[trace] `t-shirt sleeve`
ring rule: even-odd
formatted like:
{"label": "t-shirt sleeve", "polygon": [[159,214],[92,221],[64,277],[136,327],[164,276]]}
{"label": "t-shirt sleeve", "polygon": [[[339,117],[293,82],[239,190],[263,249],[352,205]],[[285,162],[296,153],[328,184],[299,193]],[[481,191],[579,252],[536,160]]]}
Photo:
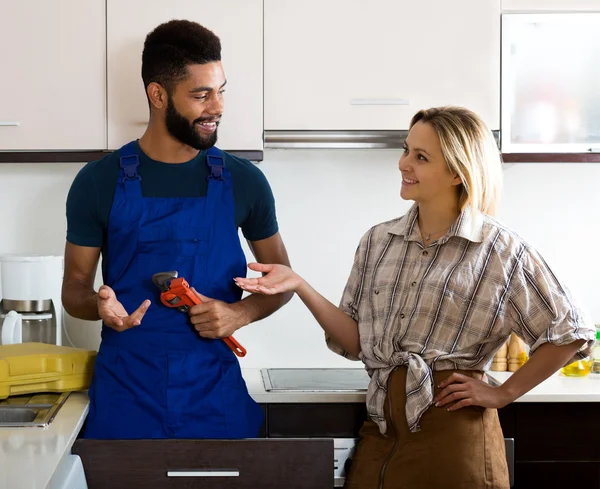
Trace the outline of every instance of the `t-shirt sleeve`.
{"label": "t-shirt sleeve", "polygon": [[530,347],[531,354],[543,344],[566,345],[581,339],[586,341],[574,357],[568,363],[583,358],[590,353],[595,341],[595,326],[564,284],[560,282],[541,256],[535,250],[527,249],[524,254],[521,265],[517,270],[513,279],[509,301],[508,311],[516,325],[514,330]]}
{"label": "t-shirt sleeve", "polygon": [[75,245],[91,247],[101,247],[103,243],[104,233],[104,227],[99,217],[97,206],[98,202],[93,176],[93,167],[90,162],[79,171],[71,185],[67,198],[66,207],[67,229],[67,241]]}
{"label": "t-shirt sleeve", "polygon": [[268,238],[276,234],[279,229],[276,214],[275,200],[271,187],[262,171],[251,163],[248,162],[247,171],[248,180],[242,184],[246,186],[246,194],[248,211],[244,220],[240,226],[245,238],[250,241],[257,241]]}

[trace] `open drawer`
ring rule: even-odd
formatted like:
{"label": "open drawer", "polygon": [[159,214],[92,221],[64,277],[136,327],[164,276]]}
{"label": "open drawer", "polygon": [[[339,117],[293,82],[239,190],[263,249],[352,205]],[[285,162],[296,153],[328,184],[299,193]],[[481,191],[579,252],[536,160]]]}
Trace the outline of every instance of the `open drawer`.
{"label": "open drawer", "polygon": [[71,450],[82,459],[89,489],[151,488],[256,489],[331,489],[333,485],[333,468],[334,448],[332,439],[256,439],[234,440],[96,440],[78,439]]}

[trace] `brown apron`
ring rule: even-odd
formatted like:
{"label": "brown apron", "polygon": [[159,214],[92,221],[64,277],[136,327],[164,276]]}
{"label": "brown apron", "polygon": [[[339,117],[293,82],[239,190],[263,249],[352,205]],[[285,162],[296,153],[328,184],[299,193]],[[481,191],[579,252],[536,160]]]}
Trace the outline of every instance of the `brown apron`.
{"label": "brown apron", "polygon": [[[366,421],[360,431],[360,441],[356,450],[345,487],[351,489],[509,489],[509,482],[503,434],[499,423],[497,410],[470,406],[449,413],[445,407],[430,407],[423,415],[420,421],[421,431],[414,433],[409,432],[405,413],[406,367],[399,367],[390,375],[385,410],[387,425],[386,436],[381,435],[376,424],[370,420]],[[450,375],[453,371],[434,372],[434,382],[436,386]],[[482,373],[478,371],[458,371],[475,378],[482,379]],[[440,391],[435,387],[435,395]]]}

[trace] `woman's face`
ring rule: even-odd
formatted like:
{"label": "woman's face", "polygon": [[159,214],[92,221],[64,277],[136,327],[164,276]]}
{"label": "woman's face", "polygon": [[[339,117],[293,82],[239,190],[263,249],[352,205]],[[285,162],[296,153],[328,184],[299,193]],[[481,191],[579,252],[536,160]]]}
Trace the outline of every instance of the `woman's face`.
{"label": "woman's face", "polygon": [[427,123],[417,122],[410,131],[404,146],[404,151],[399,160],[399,166],[402,176],[401,197],[406,200],[412,200],[420,204],[426,204],[434,202],[440,202],[446,200],[449,205],[458,204],[458,196],[457,187],[461,182],[459,177],[452,174],[449,170],[441,149],[439,138],[431,125]]}

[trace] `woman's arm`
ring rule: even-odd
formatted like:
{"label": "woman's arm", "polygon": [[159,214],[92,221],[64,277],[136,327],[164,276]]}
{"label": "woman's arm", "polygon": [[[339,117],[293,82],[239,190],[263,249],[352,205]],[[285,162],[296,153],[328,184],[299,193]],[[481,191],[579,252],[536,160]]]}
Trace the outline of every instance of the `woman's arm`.
{"label": "woman's arm", "polygon": [[269,295],[279,294],[288,291],[294,291],[311,312],[322,328],[333,341],[354,357],[358,357],[360,350],[360,344],[357,322],[315,290],[310,284],[288,267],[283,265],[252,263],[248,265],[250,269],[264,273],[264,276],[256,278],[243,278],[239,277],[235,279],[237,285],[248,292]]}
{"label": "woman's arm", "polygon": [[460,374],[454,373],[437,387],[442,389],[434,399],[435,406],[440,407],[455,401],[455,403],[447,409],[451,411],[467,406],[480,406],[490,408],[501,408],[514,401],[549,377],[570,360],[573,356],[584,344],[585,340],[578,340],[569,344],[558,346],[547,343],[540,346],[526,363],[499,387],[493,387],[482,381]]}

